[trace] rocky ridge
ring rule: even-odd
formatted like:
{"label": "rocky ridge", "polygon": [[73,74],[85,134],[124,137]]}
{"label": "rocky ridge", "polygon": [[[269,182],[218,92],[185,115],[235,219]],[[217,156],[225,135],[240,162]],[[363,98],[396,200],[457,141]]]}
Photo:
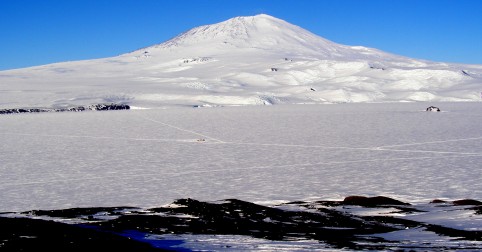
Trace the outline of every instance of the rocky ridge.
{"label": "rocky ridge", "polygon": [[[4,213],[0,216],[2,248],[29,251],[43,247],[70,249],[85,248],[91,246],[99,248],[119,245],[133,246],[140,251],[191,251],[177,246],[183,244],[182,235],[211,235],[211,239],[219,235],[241,235],[269,241],[285,241],[308,240],[319,241],[325,249],[384,250],[403,250],[408,249],[413,251],[440,250],[482,250],[482,231],[467,229],[432,223],[431,212],[434,216],[455,211],[468,213],[478,217],[482,212],[482,202],[471,199],[451,201],[435,200],[425,205],[414,205],[383,196],[372,197],[358,196],[350,196],[341,201],[289,202],[273,206],[265,206],[235,199],[229,199],[213,202],[204,202],[193,199],[180,199],[167,206],[147,209],[132,207],[113,207],[79,208],[56,210],[36,210],[19,213]],[[402,236],[395,240],[385,236],[394,232],[412,232],[413,236]],[[419,235],[424,237],[429,234],[434,235],[437,239],[421,241],[416,239]],[[412,216],[427,215],[427,220],[413,220]],[[167,235],[178,234],[177,240],[173,240]],[[38,227],[44,227],[54,231],[44,232]],[[69,235],[60,236],[57,234],[65,232]],[[122,243],[112,244],[114,240]]]}
{"label": "rocky ridge", "polygon": [[46,108],[26,108],[4,109],[0,109],[0,114],[9,114],[26,113],[30,113],[53,112],[77,112],[89,110],[97,111],[114,110],[129,110],[131,106],[124,104],[115,104],[96,104],[85,107],[86,106],[80,106],[65,108],[50,109]]}

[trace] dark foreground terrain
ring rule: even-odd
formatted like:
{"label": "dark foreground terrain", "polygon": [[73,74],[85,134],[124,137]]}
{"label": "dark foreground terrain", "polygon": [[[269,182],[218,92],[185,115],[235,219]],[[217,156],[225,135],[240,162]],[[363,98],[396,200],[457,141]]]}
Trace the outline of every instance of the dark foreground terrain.
{"label": "dark foreground terrain", "polygon": [[[196,251],[192,246],[188,249],[183,247],[182,235],[239,235],[271,241],[294,241],[309,240],[320,244],[327,249],[374,250],[405,250],[410,251],[445,250],[469,251],[482,250],[482,228],[468,228],[463,224],[481,220],[482,202],[474,200],[461,200],[450,202],[438,200],[422,205],[412,205],[390,198],[380,196],[376,197],[350,196],[341,201],[291,202],[269,207],[234,199],[211,202],[203,202],[192,199],[180,199],[167,206],[148,209],[121,207],[80,208],[57,210],[37,210],[19,213],[4,213],[0,215],[0,251],[42,251],[46,250],[79,251]],[[434,219],[446,223],[439,218],[453,216],[467,216],[457,224],[445,225],[434,223]],[[409,216],[427,216],[427,222]],[[178,240],[169,239],[173,234],[180,235]],[[228,245],[219,250],[230,250]],[[419,237],[436,237],[424,239]]]}

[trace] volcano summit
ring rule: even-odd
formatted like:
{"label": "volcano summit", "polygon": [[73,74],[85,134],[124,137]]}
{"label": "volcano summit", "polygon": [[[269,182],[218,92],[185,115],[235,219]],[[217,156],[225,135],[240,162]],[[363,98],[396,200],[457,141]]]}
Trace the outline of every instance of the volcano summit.
{"label": "volcano summit", "polygon": [[166,42],[114,57],[82,61],[66,62],[0,72],[0,108],[37,107],[51,107],[58,108],[103,103],[122,103],[137,107],[159,107],[177,105],[197,106],[325,103],[358,102],[439,101],[480,101],[482,77],[482,66],[433,62],[400,56],[365,47],[341,45],[318,36],[302,28],[273,17],[263,14],[249,17],[236,17],[220,23],[193,28]]}

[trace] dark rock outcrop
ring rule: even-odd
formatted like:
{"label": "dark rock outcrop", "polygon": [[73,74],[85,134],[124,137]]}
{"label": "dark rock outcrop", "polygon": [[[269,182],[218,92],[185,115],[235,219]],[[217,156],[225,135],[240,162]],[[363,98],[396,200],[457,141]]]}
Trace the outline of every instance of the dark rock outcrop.
{"label": "dark rock outcrop", "polygon": [[[398,210],[412,208],[417,210],[417,204],[406,208],[407,203],[383,196],[372,197],[350,196],[341,201],[318,201],[314,202],[296,201],[273,206],[264,206],[236,199],[230,199],[212,202],[204,202],[189,198],[176,200],[172,205],[147,209],[128,207],[77,208],[58,210],[36,210],[15,214],[23,218],[9,218],[0,216],[0,250],[13,251],[38,251],[38,249],[80,251],[99,249],[107,251],[149,251],[153,249],[183,251],[192,251],[178,246],[182,241],[182,234],[197,235],[208,235],[215,239],[217,235],[240,235],[275,241],[289,241],[310,240],[317,241],[328,249],[394,251],[409,249],[428,251],[465,250],[480,251],[482,246],[472,241],[482,241],[482,232],[477,230],[466,230],[443,226],[420,220],[416,221],[390,214],[384,215],[378,212],[376,208],[394,208]],[[408,229],[415,229],[410,232],[427,232],[443,237],[444,242],[412,240],[408,237],[400,237],[400,240],[385,240],[378,235]],[[480,201],[466,199],[445,205],[442,210],[436,206],[435,214],[440,215],[440,211],[469,211],[481,214],[480,206],[462,209],[455,204],[478,205]],[[50,220],[76,220],[78,224],[67,224],[38,219],[44,217]],[[369,212],[358,216],[359,207],[371,207]],[[178,240],[168,240],[171,234],[180,235]],[[431,211],[425,204],[418,211]]]}
{"label": "dark rock outcrop", "polygon": [[425,110],[427,111],[436,112],[440,112],[441,111],[438,107],[432,106],[429,107]]}
{"label": "dark rock outcrop", "polygon": [[25,113],[32,113],[47,112],[51,112],[51,110],[47,109],[32,108],[30,109],[21,108],[17,109],[0,109],[0,114],[8,114]]}
{"label": "dark rock outcrop", "polygon": [[52,112],[78,112],[88,110],[97,110],[101,111],[106,110],[129,110],[130,106],[126,104],[117,104],[111,103],[113,104],[96,104],[88,106],[87,108],[83,106],[74,107],[66,108],[53,109],[35,108],[27,108],[5,109],[0,109],[0,114],[6,114],[29,113]]}
{"label": "dark rock outcrop", "polygon": [[130,108],[130,106],[125,104],[115,104],[111,103],[113,104],[98,104],[92,105],[87,108],[90,110],[102,110],[100,111],[109,110],[129,110]]}
{"label": "dark rock outcrop", "polygon": [[367,206],[371,207],[387,205],[410,205],[409,203],[405,203],[401,201],[393,199],[388,197],[382,196],[371,197],[359,196],[348,196],[343,200],[343,204],[346,205],[352,205]]}
{"label": "dark rock outcrop", "polygon": [[430,203],[433,204],[444,204],[448,202],[443,200],[437,199],[432,200]]}
{"label": "dark rock outcrop", "polygon": [[477,200],[471,199],[461,199],[463,200],[458,200],[451,202],[455,205],[472,205],[476,206],[478,205],[482,205],[482,202]]}
{"label": "dark rock outcrop", "polygon": [[0,217],[0,250],[3,251],[163,251],[153,247],[147,243],[137,241],[119,235],[77,225],[72,225],[51,221],[27,218],[6,218]]}

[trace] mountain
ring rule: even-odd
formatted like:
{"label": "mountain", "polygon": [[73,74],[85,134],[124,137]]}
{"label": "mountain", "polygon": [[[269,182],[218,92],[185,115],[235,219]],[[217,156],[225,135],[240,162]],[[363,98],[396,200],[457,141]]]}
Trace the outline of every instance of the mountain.
{"label": "mountain", "polygon": [[166,42],[114,57],[81,61],[66,62],[0,72],[0,108],[33,107],[64,107],[107,102],[124,103],[139,107],[158,107],[174,105],[238,105],[304,103],[431,101],[479,101],[482,81],[482,65],[451,64],[408,58],[365,47],[340,45],[279,19],[264,14],[250,17],[236,17],[220,23],[193,28]]}

